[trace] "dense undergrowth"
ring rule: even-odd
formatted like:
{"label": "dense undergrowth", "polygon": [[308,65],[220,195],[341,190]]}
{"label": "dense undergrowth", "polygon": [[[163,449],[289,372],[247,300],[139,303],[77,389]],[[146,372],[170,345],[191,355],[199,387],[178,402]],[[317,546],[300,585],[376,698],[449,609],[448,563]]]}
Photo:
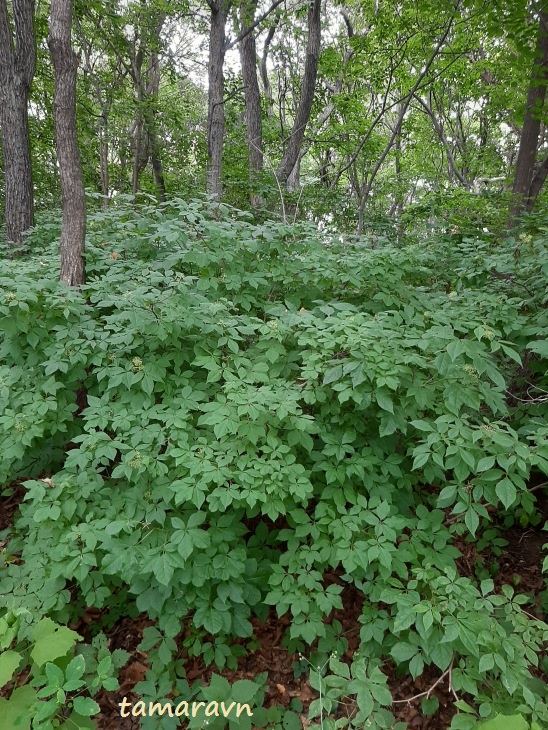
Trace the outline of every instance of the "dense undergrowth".
{"label": "dense undergrowth", "polygon": [[[145,612],[157,625],[144,633],[151,669],[138,691],[145,698],[191,695],[180,661],[177,638],[184,624],[193,625],[192,649],[221,670],[234,665],[252,631],[251,616],[265,617],[271,605],[291,618],[285,645],[311,660],[310,683],[320,696],[310,706],[310,718],[323,727],[393,728],[392,700],[382,668],[390,658],[401,675],[418,676],[430,665],[449,681],[457,710],[450,728],[464,730],[497,715],[522,715],[529,722],[548,725],[548,692],[538,672],[548,631],[509,585],[497,592],[492,580],[459,575],[454,537],[491,540],[499,527],[539,523],[530,477],[548,472],[546,408],[548,341],[547,297],[548,257],[543,219],[533,219],[520,236],[501,241],[485,236],[437,235],[408,247],[322,238],[310,225],[252,224],[245,215],[224,207],[220,217],[209,217],[201,202],[172,201],[164,206],[119,206],[89,218],[87,252],[88,282],[81,293],[58,284],[57,223],[42,224],[31,235],[32,258],[3,261],[0,289],[0,477],[6,485],[25,478],[26,496],[2,560],[0,606],[18,619],[18,640],[27,641],[40,617],[70,624],[87,605],[110,610],[113,621],[125,612]],[[348,658],[346,642],[329,620],[347,582],[363,594],[359,652]],[[142,720],[143,727],[176,727],[178,720],[165,717]],[[224,720],[210,718],[209,726],[222,727]]]}

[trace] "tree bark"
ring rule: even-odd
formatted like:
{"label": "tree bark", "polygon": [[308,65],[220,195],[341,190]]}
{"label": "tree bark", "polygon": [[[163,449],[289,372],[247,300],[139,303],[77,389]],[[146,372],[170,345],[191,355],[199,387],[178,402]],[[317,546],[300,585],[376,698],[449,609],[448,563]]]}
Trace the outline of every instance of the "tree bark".
{"label": "tree bark", "polygon": [[222,157],[225,128],[225,119],[223,99],[224,95],[224,75],[223,71],[226,43],[226,23],[227,13],[226,0],[217,0],[216,4],[211,2],[208,74],[209,87],[208,92],[208,108],[207,141],[208,162],[206,177],[206,191],[216,201],[220,201],[222,196]]}
{"label": "tree bark", "polygon": [[[248,33],[239,44],[239,49],[244,89],[246,127],[248,150],[248,159],[250,194],[250,203],[253,208],[259,208],[262,204],[262,198],[254,190],[257,178],[263,167],[262,128],[260,94],[257,73],[257,58],[255,37],[252,33]],[[241,24],[243,32],[252,25],[257,4],[257,0],[251,0],[241,8]]]}
{"label": "tree bark", "polygon": [[84,73],[88,75],[100,113],[97,119],[96,127],[96,131],[99,143],[99,152],[100,174],[102,199],[101,203],[104,210],[108,209],[109,201],[109,187],[110,187],[108,162],[109,156],[109,130],[108,121],[110,108],[111,104],[103,94],[103,90],[95,73],[91,59],[91,54],[92,46],[90,42],[86,43],[86,37],[84,33],[80,31],[78,39],[84,58]]}
{"label": "tree bark", "polygon": [[525,118],[521,136],[512,192],[512,201],[509,220],[509,228],[513,225],[521,212],[529,207],[530,191],[533,179],[540,129],[540,117],[544,104],[546,93],[546,86],[548,79],[548,11],[541,11],[540,16],[539,31],[537,43],[537,52],[532,71],[530,85],[527,98]]}
{"label": "tree bark", "polygon": [[264,91],[267,101],[267,116],[272,117],[274,114],[274,101],[273,94],[268,75],[267,61],[269,49],[279,22],[279,14],[275,20],[274,25],[270,27],[264,44],[260,65],[260,73]]}
{"label": "tree bark", "polygon": [[277,171],[277,177],[280,184],[287,185],[288,179],[294,171],[295,165],[299,163],[300,152],[312,108],[317,75],[321,36],[321,0],[310,0],[308,14],[308,35],[304,73],[301,88],[300,98],[290,138],[284,154]]}
{"label": "tree bark", "polygon": [[[139,190],[140,177],[150,158],[159,201],[164,202],[166,197],[166,190],[161,157],[161,147],[157,132],[156,115],[160,81],[160,63],[159,56],[160,36],[167,14],[162,12],[151,18],[147,28],[142,33],[138,48],[136,38],[134,39],[130,66],[126,63],[121,54],[117,53],[119,59],[126,67],[134,84],[136,96],[136,113],[133,128],[132,192],[135,196]],[[148,59],[146,73],[146,84],[143,72],[143,64],[148,52]],[[145,6],[144,0],[140,3]],[[150,45],[150,51],[146,50]]]}
{"label": "tree bark", "polygon": [[284,0],[275,0],[269,8],[243,30],[233,42],[229,43],[226,38],[226,19],[233,0],[207,0],[210,10],[209,56],[208,65],[208,98],[207,143],[208,160],[206,176],[206,190],[213,200],[220,202],[222,195],[222,166],[223,144],[225,131],[224,92],[224,77],[223,68],[226,51],[234,46],[244,42],[251,34],[254,28],[266,18]]}
{"label": "tree bark", "polygon": [[545,158],[536,172],[532,180],[529,190],[526,208],[528,211],[532,210],[534,204],[541,190],[548,175],[548,158]]}
{"label": "tree bark", "polygon": [[48,42],[54,69],[54,112],[57,156],[59,168],[62,198],[62,223],[60,244],[61,262],[61,271],[60,278],[70,286],[77,286],[83,284],[85,279],[84,261],[83,257],[86,226],[86,216],[85,193],[77,138],[76,119],[76,82],[78,59],[72,48],[71,35],[73,0],[51,0],[50,22]]}
{"label": "tree bark", "polygon": [[[329,119],[335,108],[334,97],[341,93],[344,81],[343,74],[328,88],[332,95],[331,99],[325,106],[315,122],[314,131],[315,133],[319,132],[324,125]],[[301,143],[300,151],[296,162],[286,181],[286,187],[289,192],[297,192],[300,187],[300,168],[301,162],[312,144],[311,139],[306,142]],[[347,29],[349,40],[353,37],[354,33],[353,27],[347,11],[344,8],[341,12]],[[342,64],[346,64],[352,57],[355,51],[349,47],[345,52]],[[321,175],[322,181],[325,183],[327,176]],[[313,139],[314,133],[311,136]]]}
{"label": "tree bark", "polygon": [[136,45],[137,41],[135,40],[132,53],[131,64],[131,77],[135,86],[136,96],[136,113],[133,132],[133,154],[131,184],[132,194],[136,195],[139,190],[139,183],[140,175],[147,163],[148,159],[148,152],[144,135],[143,109],[144,105],[144,91],[142,77],[142,68],[144,60],[144,45],[142,42],[138,50]]}
{"label": "tree bark", "polygon": [[5,213],[6,237],[8,245],[21,247],[23,243],[23,233],[34,224],[34,202],[28,121],[28,98],[35,70],[36,58],[36,44],[34,32],[34,0],[12,0],[12,6],[15,34],[15,39],[12,36],[6,0],[0,0],[0,124],[2,136],[5,188]]}
{"label": "tree bark", "polygon": [[[147,73],[148,77],[148,82],[146,91],[147,95],[147,105],[145,111],[145,118],[149,141],[150,155],[154,179],[157,191],[157,197],[160,202],[165,202],[166,198],[166,189],[161,156],[161,147],[157,129],[156,121],[160,79],[160,68],[159,55],[156,49],[150,53]],[[155,43],[158,44],[161,28],[165,20],[164,14],[156,26],[156,31]]]}

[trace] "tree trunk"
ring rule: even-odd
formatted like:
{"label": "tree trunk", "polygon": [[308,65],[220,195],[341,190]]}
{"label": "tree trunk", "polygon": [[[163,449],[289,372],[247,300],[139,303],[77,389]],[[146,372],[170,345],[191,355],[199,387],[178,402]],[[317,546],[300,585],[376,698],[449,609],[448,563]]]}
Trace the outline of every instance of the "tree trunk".
{"label": "tree trunk", "polygon": [[139,190],[139,185],[140,175],[147,163],[148,159],[148,153],[144,131],[143,109],[144,103],[144,92],[142,76],[142,70],[145,50],[143,41],[138,48],[135,39],[132,49],[131,66],[131,70],[130,74],[134,84],[136,95],[136,109],[135,118],[133,126],[133,153],[131,183],[132,194],[136,195]]}
{"label": "tree trunk", "polygon": [[402,217],[404,200],[404,184],[402,172],[402,135],[400,126],[395,142],[395,162],[396,184],[394,207],[394,211],[396,223],[397,242],[401,245],[403,233]]}
{"label": "tree trunk", "polygon": [[548,175],[548,158],[545,158],[535,174],[530,186],[526,208],[528,211],[532,210],[534,204],[541,190]]}
{"label": "tree trunk", "polygon": [[[145,110],[145,118],[148,134],[150,155],[154,179],[157,191],[157,197],[160,202],[165,202],[166,198],[166,189],[161,156],[161,147],[157,131],[156,118],[160,80],[160,68],[159,55],[157,50],[153,50],[149,58],[148,69],[147,73],[148,79],[147,87],[146,91],[147,95],[147,104]],[[165,15],[163,15],[157,25],[155,30],[156,34],[154,41],[158,45],[161,28],[165,20]]]}
{"label": "tree trunk", "polygon": [[299,191],[300,187],[300,169],[302,157],[300,153],[298,158],[293,169],[287,178],[286,185],[288,192],[295,193]]}
{"label": "tree trunk", "polygon": [[274,100],[272,90],[268,76],[267,59],[270,46],[279,22],[279,14],[275,20],[275,24],[269,28],[263,49],[260,65],[260,72],[264,91],[267,101],[267,116],[271,117],[274,116]]}
{"label": "tree trunk", "polygon": [[[248,33],[239,44],[239,49],[245,100],[245,110],[248,152],[249,181],[250,185],[250,203],[253,208],[259,208],[262,204],[261,196],[256,194],[254,187],[258,175],[262,171],[263,165],[262,134],[262,128],[260,94],[257,73],[257,59],[255,38],[253,33]],[[241,19],[242,31],[246,30],[253,23],[257,0],[249,0],[248,4],[243,6],[241,12]]]}
{"label": "tree trunk", "polygon": [[12,0],[12,7],[15,30],[15,45],[12,37],[6,0],[0,0],[0,121],[4,167],[5,191],[5,212],[6,238],[9,245],[21,247],[23,243],[23,233],[34,224],[34,204],[28,121],[28,97],[35,70],[36,48],[34,29],[34,0]]}
{"label": "tree trunk", "polygon": [[143,126],[143,98],[138,87],[137,94],[137,105],[133,136],[133,150],[132,173],[132,194],[136,195],[139,190],[140,175],[146,166],[148,159],[148,151]]}
{"label": "tree trunk", "polygon": [[305,66],[299,103],[289,141],[277,171],[277,176],[279,183],[285,186],[298,161],[304,137],[305,130],[309,120],[312,108],[317,75],[321,36],[321,0],[310,0],[308,14],[308,36]]}
{"label": "tree trunk", "polygon": [[78,59],[71,46],[71,32],[73,0],[51,0],[50,23],[48,44],[52,58],[54,71],[54,113],[57,156],[59,168],[62,198],[62,224],[60,244],[61,262],[61,271],[60,278],[70,286],[83,285],[85,278],[84,261],[83,257],[86,225],[85,193],[77,139],[76,120],[76,82]]}
{"label": "tree trunk", "polygon": [[222,196],[222,163],[223,143],[225,131],[225,120],[223,100],[224,94],[224,76],[223,69],[225,53],[225,39],[227,8],[224,0],[217,0],[216,4],[211,2],[211,16],[208,71],[208,79],[209,83],[208,96],[207,143],[208,160],[206,180],[206,191],[216,201],[220,201]]}
{"label": "tree trunk", "polygon": [[108,122],[106,114],[102,111],[98,124],[100,163],[101,186],[102,196],[102,208],[107,210],[109,202],[109,181],[108,158],[109,149],[108,138]]}
{"label": "tree trunk", "polygon": [[104,210],[108,209],[109,201],[109,188],[110,184],[108,163],[109,153],[109,135],[108,118],[111,104],[108,100],[108,94],[104,95],[100,82],[94,71],[94,65],[91,59],[92,48],[92,44],[87,38],[81,27],[77,26],[79,30],[78,38],[78,42],[83,54],[84,62],[83,70],[85,75],[89,78],[100,113],[97,118],[96,131],[99,143],[99,154],[101,189],[102,197],[101,204]]}
{"label": "tree trunk", "polygon": [[528,94],[525,118],[521,136],[512,192],[512,202],[510,211],[509,226],[511,227],[521,212],[528,207],[531,185],[533,180],[540,129],[540,117],[544,104],[546,93],[546,85],[548,78],[548,11],[542,11],[540,15],[539,32],[537,44],[537,55],[533,66]]}

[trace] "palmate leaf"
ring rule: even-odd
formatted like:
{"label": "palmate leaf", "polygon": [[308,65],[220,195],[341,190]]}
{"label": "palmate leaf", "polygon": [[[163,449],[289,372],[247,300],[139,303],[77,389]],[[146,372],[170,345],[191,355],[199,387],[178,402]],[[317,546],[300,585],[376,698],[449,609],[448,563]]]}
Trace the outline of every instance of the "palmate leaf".
{"label": "palmate leaf", "polygon": [[41,666],[47,662],[51,662],[60,657],[65,656],[78,640],[82,638],[80,635],[64,626],[60,626],[48,618],[43,618],[35,627],[32,632],[34,641],[34,646],[31,652],[31,656],[38,666]]}
{"label": "palmate leaf", "polygon": [[36,691],[31,687],[27,685],[15,689],[11,694],[9,700],[2,697],[0,699],[0,727],[5,728],[11,728],[19,730],[30,730],[31,722],[32,718],[30,713],[30,709],[36,699]]}

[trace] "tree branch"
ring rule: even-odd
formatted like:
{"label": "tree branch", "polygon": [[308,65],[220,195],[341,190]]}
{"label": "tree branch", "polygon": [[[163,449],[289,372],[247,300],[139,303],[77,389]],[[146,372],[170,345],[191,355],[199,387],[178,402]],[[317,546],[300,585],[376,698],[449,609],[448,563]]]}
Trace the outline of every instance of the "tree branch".
{"label": "tree branch", "polygon": [[275,0],[268,10],[258,17],[250,26],[245,28],[233,41],[225,41],[225,50],[229,50],[233,48],[237,45],[270,15],[278,6],[282,4],[286,0]]}
{"label": "tree branch", "polygon": [[[360,142],[355,152],[351,157],[348,163],[337,172],[337,181],[341,175],[353,165],[373,131],[386,112],[400,104],[407,99],[410,99],[418,91],[426,87],[432,82],[430,81],[423,86],[421,82],[434,59],[438,55],[439,49],[439,43],[434,53],[429,62],[428,66],[420,76],[414,87],[396,100],[381,110],[373,122],[370,128]],[[460,53],[437,74],[435,74],[434,79],[438,78],[459,59],[466,54]],[[444,35],[442,42],[447,37],[451,24],[451,22]]]}

